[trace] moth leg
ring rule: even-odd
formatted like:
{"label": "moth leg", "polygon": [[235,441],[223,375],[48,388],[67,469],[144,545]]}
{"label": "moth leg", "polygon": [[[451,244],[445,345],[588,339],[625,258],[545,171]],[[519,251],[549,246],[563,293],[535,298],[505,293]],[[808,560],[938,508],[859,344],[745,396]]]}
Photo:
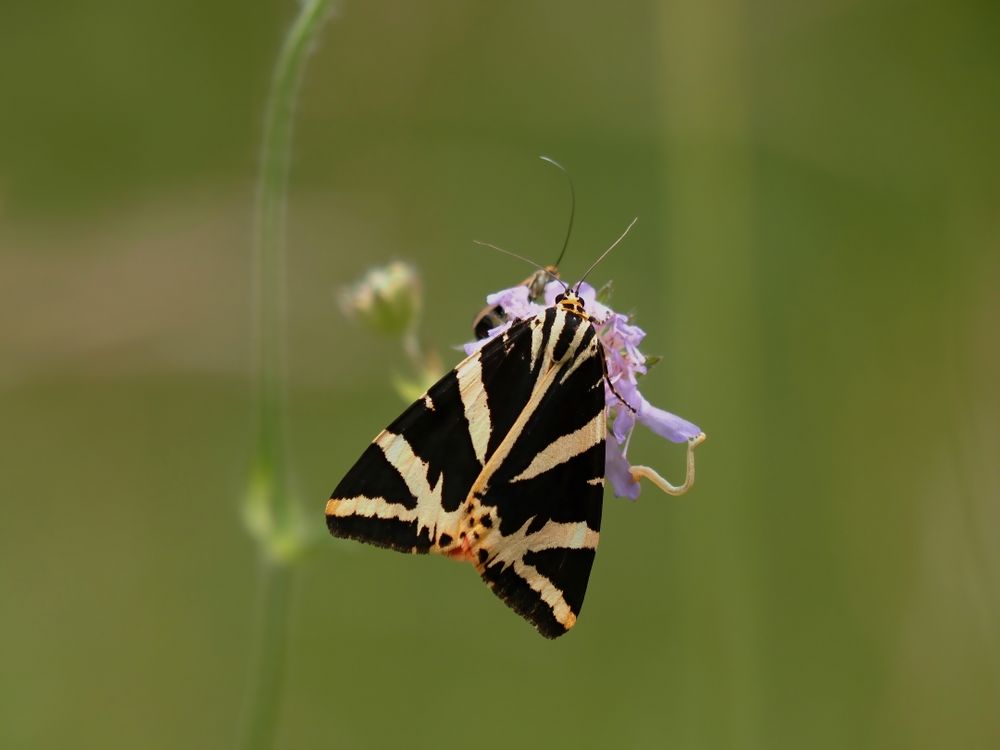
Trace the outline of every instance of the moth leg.
{"label": "moth leg", "polygon": [[[610,378],[607,365],[606,357],[601,356],[601,362],[604,376],[604,380],[614,395],[618,398],[619,402],[631,411],[634,415],[638,415],[638,411],[633,407],[619,394]],[[588,318],[593,322],[595,322],[593,318]],[[598,344],[602,346],[604,344]]]}
{"label": "moth leg", "polygon": [[706,440],[706,436],[703,432],[688,440],[685,482],[678,486],[673,485],[652,468],[644,465],[630,466],[630,473],[637,483],[642,476],[647,479],[666,494],[677,496],[685,493],[694,485],[695,475],[695,468],[694,449]]}
{"label": "moth leg", "polygon": [[607,373],[605,373],[605,380],[612,392],[625,407],[631,411],[634,415],[638,415],[638,411],[633,407],[618,393],[610,379],[607,377]]}

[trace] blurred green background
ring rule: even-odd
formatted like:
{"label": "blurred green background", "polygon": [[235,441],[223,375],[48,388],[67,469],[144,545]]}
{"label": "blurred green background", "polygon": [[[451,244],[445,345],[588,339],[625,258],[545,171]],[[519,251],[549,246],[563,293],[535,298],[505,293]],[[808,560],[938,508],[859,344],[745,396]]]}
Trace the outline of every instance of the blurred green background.
{"label": "blurred green background", "polygon": [[[562,176],[536,158],[549,153],[571,168],[578,195],[576,230],[563,273],[577,276],[636,214],[639,224],[593,278],[615,280],[617,308],[634,309],[649,334],[645,350],[666,356],[645,383],[647,397],[706,429],[695,490],[679,500],[647,490],[636,504],[607,497],[601,547],[580,625],[557,643],[544,640],[492,596],[468,567],[323,538],[297,574],[279,747],[374,748],[385,746],[767,748],[1000,748],[1000,348],[1000,146],[1000,7],[995,3],[832,2],[414,3],[344,3],[311,58],[298,107],[289,209],[288,308],[289,441],[296,488],[322,532],[324,499],[372,436],[402,409],[389,377],[405,368],[399,350],[342,319],[335,291],[374,263],[405,257],[420,266],[427,296],[424,335],[451,365],[485,294],[525,277],[522,264],[470,244],[482,238],[550,263],[562,242],[568,198]],[[0,746],[7,748],[218,748],[232,745],[249,667],[258,556],[237,514],[253,447],[251,285],[253,184],[270,68],[296,7],[292,1],[2,4],[0,8],[0,500]],[[679,478],[684,450],[641,434],[634,455]]]}

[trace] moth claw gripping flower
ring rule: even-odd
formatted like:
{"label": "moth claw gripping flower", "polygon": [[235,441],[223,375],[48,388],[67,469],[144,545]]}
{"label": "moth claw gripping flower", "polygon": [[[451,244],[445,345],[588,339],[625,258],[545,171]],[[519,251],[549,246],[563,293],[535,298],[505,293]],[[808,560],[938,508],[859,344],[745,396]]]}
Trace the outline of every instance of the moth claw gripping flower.
{"label": "moth claw gripping flower", "polygon": [[[595,288],[583,282],[576,291],[595,325],[604,348],[606,366],[605,397],[609,438],[606,442],[606,475],[616,496],[635,500],[640,492],[639,478],[645,477],[664,492],[674,495],[684,494],[694,481],[693,449],[705,440],[705,435],[698,426],[678,416],[651,405],[638,390],[638,376],[647,372],[647,359],[638,348],[646,334],[641,328],[631,323],[628,317],[597,301]],[[688,443],[687,473],[684,482],[678,486],[673,485],[648,466],[631,466],[627,456],[630,437],[638,421],[657,435],[675,443]],[[544,304],[531,300],[529,286],[521,285],[487,295],[487,305],[501,307],[508,319],[505,323],[489,330],[486,337],[463,346],[467,355],[479,350],[490,340],[508,330],[515,321],[534,317],[556,303],[556,297],[565,289],[560,282],[552,281],[544,288]]]}

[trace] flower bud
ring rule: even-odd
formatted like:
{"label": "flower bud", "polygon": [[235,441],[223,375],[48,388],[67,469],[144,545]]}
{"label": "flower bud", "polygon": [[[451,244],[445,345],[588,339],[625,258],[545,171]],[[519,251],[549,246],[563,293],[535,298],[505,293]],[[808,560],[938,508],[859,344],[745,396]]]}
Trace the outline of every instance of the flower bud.
{"label": "flower bud", "polygon": [[340,306],[346,316],[357,320],[378,334],[391,337],[402,337],[413,331],[418,321],[422,306],[422,289],[418,273],[412,265],[398,260],[384,266],[371,268],[358,282],[341,290],[339,296]]}

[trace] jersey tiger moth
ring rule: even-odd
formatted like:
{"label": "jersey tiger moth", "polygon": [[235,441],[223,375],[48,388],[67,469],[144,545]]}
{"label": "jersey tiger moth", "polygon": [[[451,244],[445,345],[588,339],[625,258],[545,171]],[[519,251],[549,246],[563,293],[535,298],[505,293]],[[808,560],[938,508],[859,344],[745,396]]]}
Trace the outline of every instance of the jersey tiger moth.
{"label": "jersey tiger moth", "polygon": [[[499,326],[506,322],[509,318],[507,311],[500,304],[495,304],[484,307],[473,321],[473,331],[476,339],[483,339],[488,337],[490,330]],[[540,299],[549,280],[559,278],[557,265],[550,265],[539,269],[533,274],[521,282],[520,286],[526,287],[528,291],[528,298],[533,301]]]}

